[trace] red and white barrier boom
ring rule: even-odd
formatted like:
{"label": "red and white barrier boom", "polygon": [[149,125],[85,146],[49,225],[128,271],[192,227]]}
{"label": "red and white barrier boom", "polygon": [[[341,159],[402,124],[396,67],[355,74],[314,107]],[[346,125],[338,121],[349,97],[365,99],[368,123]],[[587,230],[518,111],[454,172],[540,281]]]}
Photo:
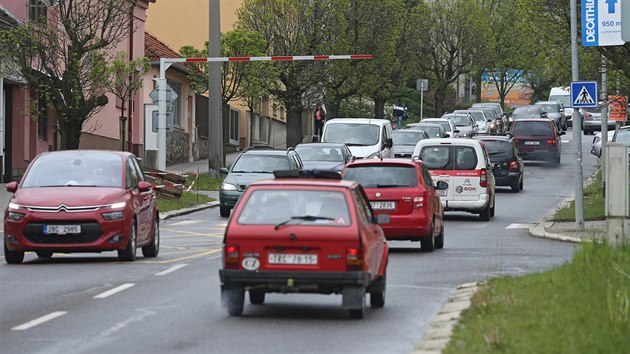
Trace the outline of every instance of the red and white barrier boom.
{"label": "red and white barrier boom", "polygon": [[160,72],[158,82],[158,149],[157,168],[160,170],[166,170],[166,107],[167,103],[166,80],[166,70],[174,63],[197,62],[233,62],[256,61],[307,61],[330,60],[350,60],[371,59],[374,57],[370,54],[361,54],[357,55],[322,55],[300,56],[279,56],[257,57],[224,57],[202,58],[160,58]]}

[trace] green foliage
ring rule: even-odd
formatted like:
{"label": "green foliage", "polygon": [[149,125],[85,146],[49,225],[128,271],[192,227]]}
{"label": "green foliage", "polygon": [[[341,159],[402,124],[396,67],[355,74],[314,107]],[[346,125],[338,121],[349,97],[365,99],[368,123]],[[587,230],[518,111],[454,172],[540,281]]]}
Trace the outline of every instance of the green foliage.
{"label": "green foliage", "polygon": [[215,200],[203,194],[198,192],[183,192],[181,198],[177,199],[172,199],[164,197],[158,197],[157,201],[160,212],[166,212],[185,208],[214,201]]}
{"label": "green foliage", "polygon": [[133,96],[136,91],[143,87],[143,77],[151,66],[149,59],[145,57],[138,58],[131,60],[128,59],[128,55],[125,51],[117,53],[114,59],[110,61],[109,69],[111,81],[107,82],[107,88],[118,98],[125,102],[129,101]]}

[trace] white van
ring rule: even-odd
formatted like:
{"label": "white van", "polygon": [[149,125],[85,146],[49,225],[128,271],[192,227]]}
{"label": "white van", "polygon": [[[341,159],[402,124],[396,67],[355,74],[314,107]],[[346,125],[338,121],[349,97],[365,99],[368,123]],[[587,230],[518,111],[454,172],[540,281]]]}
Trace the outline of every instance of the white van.
{"label": "white van", "polygon": [[563,107],[565,119],[567,126],[572,126],[572,120],[571,120],[573,112],[572,103],[571,105],[570,88],[568,87],[553,87],[551,89],[548,101],[557,101],[561,103]]}
{"label": "white van", "polygon": [[357,158],[369,158],[379,156],[383,158],[394,157],[391,149],[393,144],[392,137],[392,130],[391,121],[384,119],[356,118],[337,118],[335,119],[327,120],[323,129],[322,138],[322,142],[329,143],[343,143],[347,145],[353,155]]}

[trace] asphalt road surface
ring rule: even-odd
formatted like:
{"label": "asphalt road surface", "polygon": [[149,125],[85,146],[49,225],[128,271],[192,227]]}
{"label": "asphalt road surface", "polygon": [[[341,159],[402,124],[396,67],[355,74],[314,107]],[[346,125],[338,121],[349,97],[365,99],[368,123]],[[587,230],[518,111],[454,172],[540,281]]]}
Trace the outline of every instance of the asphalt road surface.
{"label": "asphalt road surface", "polygon": [[[521,275],[557,266],[570,259],[576,246],[572,244],[534,238],[528,235],[526,228],[554,209],[559,202],[572,195],[574,190],[575,155],[571,132],[564,136],[562,163],[558,168],[538,163],[527,163],[523,192],[517,194],[502,188],[497,188],[496,215],[490,222],[479,221],[477,215],[447,212],[445,248],[431,253],[418,253],[419,245],[408,242],[392,242],[388,276],[386,307],[379,309],[368,309],[364,320],[352,320],[341,308],[341,295],[269,294],[263,306],[246,303],[243,317],[229,317],[226,310],[221,308],[218,271],[221,265],[221,240],[226,221],[215,208],[167,220],[162,223],[162,246],[159,258],[145,259],[140,256],[135,263],[118,263],[115,253],[55,255],[49,260],[41,260],[29,253],[21,265],[0,264],[0,353],[123,353],[127,352],[176,353],[349,353],[410,353],[438,311],[458,285],[501,275]],[[583,137],[584,178],[594,173],[596,161],[589,153],[591,137]]]}

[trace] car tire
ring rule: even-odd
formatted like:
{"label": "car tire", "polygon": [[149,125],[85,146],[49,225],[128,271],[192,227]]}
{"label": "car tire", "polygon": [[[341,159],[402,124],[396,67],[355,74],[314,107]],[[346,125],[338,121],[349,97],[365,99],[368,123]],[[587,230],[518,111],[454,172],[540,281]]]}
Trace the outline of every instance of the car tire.
{"label": "car tire", "polygon": [[524,188],[524,179],[522,175],[520,181],[519,185],[519,189],[522,191]]}
{"label": "car tire", "polygon": [[5,260],[7,264],[21,264],[24,258],[24,252],[22,251],[14,251],[8,250],[8,249],[5,243],[4,246],[4,254]]}
{"label": "car tire", "polygon": [[437,237],[435,239],[435,247],[438,249],[443,249],[444,245],[444,232],[445,224],[443,220],[441,230]]}
{"label": "car tire", "polygon": [[421,251],[426,252],[433,252],[435,248],[435,238],[434,234],[435,230],[435,222],[433,221],[432,220],[429,235],[429,236],[422,237],[420,242],[421,244]]}
{"label": "car tire", "polygon": [[494,217],[495,215],[496,198],[493,197],[492,207],[490,209],[490,217]]}
{"label": "car tire", "polygon": [[251,304],[257,305],[261,305],[264,303],[265,299],[265,292],[262,290],[249,290],[249,300]]}
{"label": "car tire", "polygon": [[225,207],[221,206],[220,209],[220,216],[223,217],[229,217],[231,209],[229,207]]}
{"label": "car tire", "polygon": [[159,251],[160,241],[159,218],[156,214],[154,221],[153,230],[153,234],[152,238],[151,243],[147,246],[142,247],[142,253],[144,257],[157,257]]}
{"label": "car tire", "polygon": [[52,257],[53,253],[52,251],[37,251],[35,252],[38,257],[44,259],[49,259]]}
{"label": "car tire", "polygon": [[489,221],[490,219],[490,205],[488,204],[485,208],[480,211],[479,215],[481,220],[484,221]]}
{"label": "car tire", "polygon": [[230,316],[241,316],[243,311],[244,305],[244,290],[242,286],[236,285],[227,285],[223,288],[222,295],[222,299],[227,310]]}
{"label": "car tire", "polygon": [[561,158],[559,154],[553,163],[555,167],[556,166],[559,166],[561,163]]}
{"label": "car tire", "polygon": [[521,182],[517,181],[509,187],[511,188],[511,189],[513,193],[518,193],[520,190],[520,183]]}
{"label": "car tire", "polygon": [[129,236],[129,240],[124,250],[118,250],[118,256],[119,260],[127,262],[131,262],[135,260],[136,256],[136,244],[137,240],[135,220],[133,220],[130,227]]}
{"label": "car tire", "polygon": [[373,290],[370,294],[370,306],[374,308],[380,308],[384,307],[385,303],[386,293],[386,271],[381,278],[376,280],[372,286]]}

